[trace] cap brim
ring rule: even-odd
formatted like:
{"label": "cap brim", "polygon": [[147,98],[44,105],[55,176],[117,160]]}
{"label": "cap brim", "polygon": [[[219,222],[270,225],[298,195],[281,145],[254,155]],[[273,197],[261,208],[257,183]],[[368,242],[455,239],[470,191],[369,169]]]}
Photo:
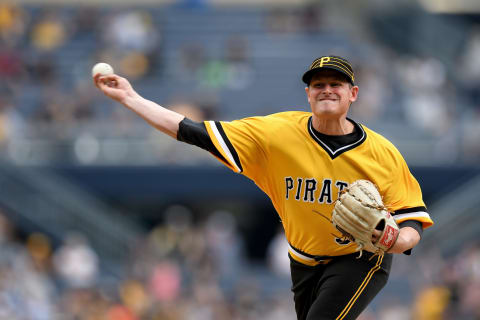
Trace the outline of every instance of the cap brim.
{"label": "cap brim", "polygon": [[334,67],[335,66],[322,66],[324,67],[320,67],[309,70],[302,75],[302,80],[305,84],[309,85],[312,78],[314,74],[322,70],[328,69],[337,71],[343,75],[353,86],[354,82],[349,75],[345,73],[342,69]]}

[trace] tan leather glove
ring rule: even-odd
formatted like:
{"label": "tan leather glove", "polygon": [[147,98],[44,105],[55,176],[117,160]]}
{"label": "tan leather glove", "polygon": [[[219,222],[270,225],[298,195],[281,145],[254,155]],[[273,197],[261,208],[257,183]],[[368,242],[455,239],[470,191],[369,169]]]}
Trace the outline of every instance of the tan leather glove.
{"label": "tan leather glove", "polygon": [[[357,180],[344,190],[336,202],[332,215],[332,223],[344,236],[357,244],[357,250],[361,254],[363,249],[376,254],[383,254],[389,250],[395,243],[399,234],[399,227],[392,216],[384,205],[380,194],[375,185],[371,182],[367,180]],[[381,235],[375,243],[371,242],[374,229],[381,230]]]}

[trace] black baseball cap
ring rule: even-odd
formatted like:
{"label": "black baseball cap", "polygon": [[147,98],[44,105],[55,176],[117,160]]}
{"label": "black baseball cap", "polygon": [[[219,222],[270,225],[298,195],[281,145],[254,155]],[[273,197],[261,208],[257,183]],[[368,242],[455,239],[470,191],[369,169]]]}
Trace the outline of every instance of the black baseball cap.
{"label": "black baseball cap", "polygon": [[314,60],[307,71],[303,74],[302,81],[308,85],[310,84],[311,79],[315,73],[319,71],[319,70],[328,69],[336,70],[345,75],[351,84],[354,85],[354,74],[353,69],[349,61],[341,57],[335,56],[323,56]]}

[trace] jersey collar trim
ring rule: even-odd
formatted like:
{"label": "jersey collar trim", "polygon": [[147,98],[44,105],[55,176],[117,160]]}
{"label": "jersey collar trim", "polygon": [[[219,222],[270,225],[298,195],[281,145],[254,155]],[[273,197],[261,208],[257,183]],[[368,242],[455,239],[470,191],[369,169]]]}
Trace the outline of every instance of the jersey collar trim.
{"label": "jersey collar trim", "polygon": [[335,150],[333,150],[319,137],[314,133],[312,122],[312,117],[310,117],[308,121],[308,130],[311,136],[328,154],[332,159],[334,159],[343,153],[354,148],[363,143],[366,139],[366,133],[361,125],[358,124],[354,121],[348,118],[347,119],[353,123],[362,133],[360,138],[356,141],[347,145],[341,147]]}

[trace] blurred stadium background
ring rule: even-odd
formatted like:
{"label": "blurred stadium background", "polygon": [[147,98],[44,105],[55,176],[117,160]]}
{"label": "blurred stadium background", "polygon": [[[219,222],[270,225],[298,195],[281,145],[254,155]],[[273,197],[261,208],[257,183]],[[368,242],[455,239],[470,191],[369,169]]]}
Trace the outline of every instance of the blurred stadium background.
{"label": "blurred stadium background", "polygon": [[92,85],[90,71],[94,63],[104,60],[129,79],[141,94],[197,120],[208,119],[226,120],[287,110],[309,110],[300,76],[314,58],[325,53],[347,56],[355,67],[361,96],[352,109],[351,117],[384,134],[398,146],[423,188],[425,200],[437,225],[425,232],[423,242],[411,257],[397,257],[389,283],[361,319],[480,319],[480,262],[478,209],[480,202],[480,3],[476,0],[357,1],[261,0],[138,0],[134,1],[0,0],[0,319],[188,319],[294,319],[285,246],[280,225],[269,201],[250,181],[225,169],[205,152],[160,135],[131,113],[102,96]]}

